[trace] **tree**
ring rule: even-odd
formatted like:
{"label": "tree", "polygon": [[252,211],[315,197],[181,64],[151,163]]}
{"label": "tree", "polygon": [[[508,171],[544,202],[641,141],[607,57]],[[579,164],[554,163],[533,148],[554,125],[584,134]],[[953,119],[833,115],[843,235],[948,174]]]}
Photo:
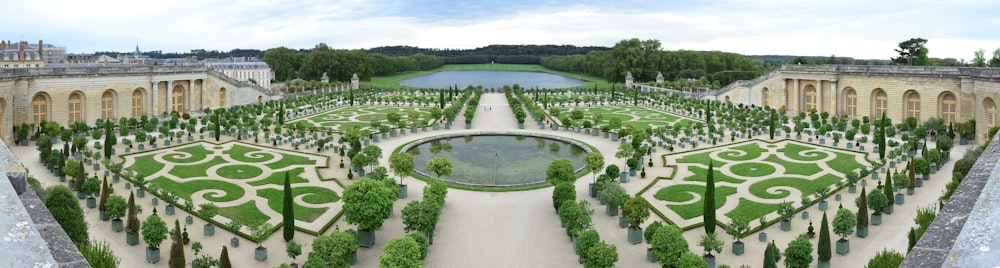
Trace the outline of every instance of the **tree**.
{"label": "tree", "polygon": [[653,235],[653,240],[651,244],[652,253],[663,267],[679,267],[679,261],[681,256],[688,251],[688,244],[683,235],[683,231],[675,225],[670,224],[662,227]]}
{"label": "tree", "polygon": [[869,193],[867,197],[868,208],[872,210],[875,215],[880,215],[885,212],[889,205],[889,199],[885,196],[884,192],[877,190],[873,190],[873,192]]}
{"label": "tree", "polygon": [[594,151],[596,152],[591,152],[587,154],[584,158],[584,162],[588,170],[590,170],[593,175],[594,183],[596,183],[596,176],[604,167],[604,158],[601,153]]}
{"label": "tree", "polygon": [[589,249],[596,244],[601,241],[599,233],[593,229],[589,228],[580,232],[579,236],[576,240],[575,250],[580,257],[580,259],[586,263],[590,263]]}
{"label": "tree", "polygon": [[870,259],[865,267],[868,268],[888,268],[899,267],[902,263],[905,256],[894,250],[888,249],[884,249],[879,252],[871,259]]}
{"label": "tree", "polygon": [[224,244],[219,260],[219,268],[232,268],[232,266],[229,257],[227,248]]}
{"label": "tree", "polygon": [[738,242],[745,237],[750,234],[750,219],[746,217],[740,216],[735,216],[731,218],[731,222],[726,230],[732,237],[736,242]]}
{"label": "tree", "polygon": [[389,159],[390,168],[392,169],[395,175],[399,177],[400,181],[399,184],[403,185],[403,178],[409,171],[413,170],[414,166],[414,162],[413,155],[405,152],[396,152],[391,155]]}
{"label": "tree", "polygon": [[694,253],[690,252],[684,252],[679,258],[677,267],[706,267],[706,260]]}
{"label": "tree", "polygon": [[166,224],[156,213],[155,208],[153,214],[148,217],[142,224],[142,233],[143,239],[147,244],[150,249],[158,249],[162,241],[166,239],[167,229]]}
{"label": "tree", "polygon": [[451,161],[446,158],[440,157],[436,157],[430,160],[429,159],[427,170],[435,173],[439,180],[442,175],[446,176],[450,176],[452,172],[453,167]]}
{"label": "tree", "polygon": [[989,61],[989,66],[992,68],[996,68],[1000,67],[1000,48],[997,48],[997,49],[993,51],[991,59]]}
{"label": "tree", "polygon": [[558,210],[563,203],[568,200],[575,200],[576,196],[575,187],[572,183],[559,183],[553,188],[553,192],[552,197],[554,207]]}
{"label": "tree", "polygon": [[795,239],[789,243],[784,253],[785,257],[784,263],[787,268],[808,268],[813,260],[812,251],[812,244],[810,243],[808,235],[803,233],[801,234]]}
{"label": "tree", "polygon": [[85,180],[82,186],[79,187],[80,192],[84,193],[84,194],[92,197],[100,192],[101,188],[101,183],[96,177],[92,177]]}
{"label": "tree", "polygon": [[716,209],[715,203],[714,174],[713,161],[710,160],[708,170],[706,177],[706,184],[703,202],[703,220],[706,233],[710,234],[714,234],[716,227],[716,217],[715,213]]}
{"label": "tree", "polygon": [[713,251],[717,253],[721,253],[723,246],[723,242],[716,237],[715,233],[707,233],[707,235],[703,235],[697,246],[703,247],[706,252],[704,256],[710,258],[715,257],[710,253]]}
{"label": "tree", "polygon": [[433,231],[438,221],[441,210],[441,205],[432,200],[427,200],[423,201],[412,201],[405,206],[401,213],[402,220],[405,226],[404,229],[407,232],[417,231],[423,233],[428,234]]}
{"label": "tree", "polygon": [[127,208],[127,201],[122,197],[118,195],[111,195],[108,199],[105,212],[108,217],[113,219],[118,220],[125,215]]}
{"label": "tree", "polygon": [[384,248],[384,251],[379,260],[380,267],[387,268],[404,268],[421,267],[422,263],[420,259],[420,245],[411,238],[404,236],[394,238],[389,241]]}
{"label": "tree", "polygon": [[294,240],[290,240],[286,245],[286,252],[290,258],[294,263],[294,259],[302,253],[302,245]]}
{"label": "tree", "polygon": [[427,255],[429,244],[428,236],[422,232],[417,231],[415,232],[409,232],[406,236],[412,239],[417,242],[420,247],[420,252],[421,254],[419,259],[422,261],[425,260]]}
{"label": "tree", "polygon": [[115,136],[114,131],[112,131],[113,127],[113,123],[110,121],[105,121],[105,140],[103,145],[104,147],[104,155],[103,155],[105,159],[110,159],[113,151],[113,147],[117,144],[117,140]]}
{"label": "tree", "polygon": [[[100,198],[98,203],[98,207],[99,211],[105,213],[104,215],[106,216],[106,204],[108,200],[110,194],[108,180],[107,182],[107,177],[105,177],[102,184],[101,185]],[[107,220],[103,218],[102,218],[102,220]]]}
{"label": "tree", "polygon": [[119,267],[121,260],[119,257],[115,256],[114,251],[110,247],[108,243],[103,241],[91,241],[88,243],[84,243],[76,244],[79,250],[86,260],[90,267],[97,267],[101,268],[106,267]]}
{"label": "tree", "polygon": [[985,52],[983,49],[979,49],[974,52],[974,56],[971,62],[970,66],[973,67],[985,67],[987,66],[985,56],[984,57]]}
{"label": "tree", "polygon": [[294,240],[295,231],[294,202],[293,200],[294,196],[290,183],[289,173],[286,171],[285,173],[283,193],[283,207],[282,211],[283,221],[283,237],[286,242]]}
{"label": "tree", "polygon": [[269,49],[264,53],[262,60],[268,64],[274,71],[275,75],[274,79],[277,81],[287,81],[293,79],[299,68],[302,63],[298,58],[295,51],[283,46]]}
{"label": "tree", "polygon": [[48,194],[45,199],[44,203],[55,219],[75,244],[89,243],[88,226],[84,219],[83,212],[78,201],[69,188],[64,186],[55,186],[50,189]]}
{"label": "tree", "polygon": [[127,203],[127,215],[126,226],[125,228],[127,233],[138,235],[140,228],[140,222],[137,217],[138,215],[138,210],[137,206],[134,201],[134,193],[130,193],[130,195]]}
{"label": "tree", "polygon": [[876,131],[876,136],[874,141],[875,141],[878,147],[879,151],[879,159],[885,159],[885,155],[887,151],[886,144],[886,125],[891,124],[887,117],[885,112],[883,112],[881,120],[878,121],[878,131]]}
{"label": "tree", "polygon": [[171,251],[170,256],[168,262],[168,267],[175,268],[182,268],[186,267],[186,263],[184,251],[184,248],[179,222],[180,221],[175,219],[175,227],[171,233],[171,237],[173,241],[171,245]]}
{"label": "tree", "polygon": [[923,38],[913,38],[899,43],[899,49],[894,49],[900,56],[892,59],[892,61],[897,64],[902,65],[925,66],[930,65],[931,61],[928,57],[928,50],[925,46],[927,40]]}
{"label": "tree", "polygon": [[859,198],[858,211],[856,214],[856,228],[858,229],[867,228],[869,224],[868,211],[868,203],[867,199],[866,190],[863,185]]}
{"label": "tree", "polygon": [[623,206],[622,216],[626,218],[629,224],[629,229],[635,229],[639,227],[650,215],[649,206],[650,206],[647,200],[640,196],[637,196],[632,198],[625,202]]}
{"label": "tree", "polygon": [[546,180],[554,185],[565,182],[566,183],[573,183],[575,179],[575,175],[574,168],[572,163],[569,159],[565,158],[558,158],[560,159],[553,160],[548,166],[546,173]]}
{"label": "tree", "polygon": [[368,164],[372,166],[372,169],[374,169],[374,165],[377,164],[382,155],[382,151],[381,148],[375,145],[368,145],[362,149],[362,151],[369,161]]}
{"label": "tree", "polygon": [[587,259],[584,265],[585,268],[593,268],[614,267],[615,263],[618,261],[619,257],[616,246],[603,241],[599,241],[586,251]]}
{"label": "tree", "polygon": [[776,246],[772,247],[774,245],[773,241],[769,243],[765,250],[763,265],[764,268],[777,268],[777,262],[780,257],[780,253],[777,251]]}
{"label": "tree", "polygon": [[303,268],[324,267],[349,267],[351,262],[351,254],[359,248],[358,240],[354,234],[336,229],[328,236],[320,236],[313,240],[312,246],[312,250],[309,254],[307,261],[304,263]]}
{"label": "tree", "polygon": [[391,207],[395,198],[390,197],[391,190],[385,188],[384,184],[378,182],[367,178],[362,179],[346,187],[343,198],[343,209],[346,222],[357,225],[360,230],[373,231],[381,227],[385,219],[389,217]]}
{"label": "tree", "polygon": [[817,250],[818,260],[821,262],[829,262],[832,257],[831,248],[830,242],[831,244],[829,225],[826,212],[824,212],[821,222],[820,233],[818,242],[817,246]]}

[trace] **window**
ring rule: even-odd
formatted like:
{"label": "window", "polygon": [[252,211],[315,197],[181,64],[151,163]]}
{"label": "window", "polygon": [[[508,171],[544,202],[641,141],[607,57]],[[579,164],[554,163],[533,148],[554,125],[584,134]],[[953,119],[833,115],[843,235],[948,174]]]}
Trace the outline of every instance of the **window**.
{"label": "window", "polygon": [[79,122],[83,122],[82,111],[82,97],[80,93],[72,93],[69,98],[68,115],[68,124],[73,124]]}
{"label": "window", "polygon": [[919,122],[920,118],[920,100],[919,96],[916,92],[911,90],[907,92],[905,100],[906,104],[906,117],[911,117],[916,118]]}
{"label": "window", "polygon": [[769,90],[768,88],[764,88],[762,89],[761,98],[761,105],[765,107],[768,107],[769,105]]}
{"label": "window", "polygon": [[172,99],[173,111],[177,111],[178,113],[183,114],[185,110],[184,105],[184,92],[182,87],[178,86],[174,88],[172,95]]}
{"label": "window", "polygon": [[220,88],[219,93],[219,108],[222,108],[226,107],[226,89],[224,88]]}
{"label": "window", "polygon": [[945,120],[945,123],[948,124],[955,122],[956,118],[956,112],[957,102],[955,96],[949,93],[942,97],[940,110],[941,112],[940,117]]}
{"label": "window", "polygon": [[48,119],[47,113],[48,109],[47,105],[48,103],[46,96],[42,95],[43,94],[38,94],[33,98],[32,103],[32,121],[35,125],[39,125],[43,121],[47,121]]}
{"label": "window", "polygon": [[992,98],[985,98],[983,102],[984,112],[984,117],[987,130],[997,125],[997,108],[995,103]]}
{"label": "window", "polygon": [[849,116],[857,116],[857,96],[856,91],[851,88],[847,88],[845,91],[845,114]]}
{"label": "window", "polygon": [[106,120],[111,120],[115,119],[115,109],[114,94],[110,91],[106,91],[102,96],[102,105],[101,109],[102,113],[102,118]]}
{"label": "window", "polygon": [[132,117],[136,118],[140,118],[143,114],[143,105],[144,97],[142,91],[139,89],[135,89],[132,95]]}
{"label": "window", "polygon": [[874,106],[874,110],[871,118],[880,118],[883,114],[887,114],[888,100],[886,93],[880,89],[876,89],[873,99]]}
{"label": "window", "polygon": [[805,89],[804,96],[804,105],[803,110],[807,112],[817,108],[816,103],[817,99],[817,94],[816,89],[812,85],[808,85]]}

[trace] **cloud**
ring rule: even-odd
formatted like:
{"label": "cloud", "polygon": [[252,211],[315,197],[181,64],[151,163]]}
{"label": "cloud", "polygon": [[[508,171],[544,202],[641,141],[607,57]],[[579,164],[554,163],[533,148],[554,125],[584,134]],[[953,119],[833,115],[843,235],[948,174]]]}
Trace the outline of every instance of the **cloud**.
{"label": "cloud", "polygon": [[336,48],[352,49],[391,45],[405,45],[435,48],[472,48],[495,44],[564,44],[612,46],[623,38],[659,39],[665,49],[718,50],[749,54],[831,55],[886,59],[895,55],[892,50],[899,42],[914,37],[927,38],[931,57],[971,58],[973,50],[1000,48],[1000,18],[990,13],[1000,9],[1000,3],[977,1],[781,1],[775,0],[753,1],[733,0],[711,1],[570,1],[566,0],[456,1],[291,0],[207,1],[187,0],[146,2],[116,1],[80,1],[44,0],[40,3],[19,1],[6,4],[5,10],[17,10],[4,18],[9,24],[0,29],[0,39],[45,39],[47,43],[66,46],[71,52],[130,51],[137,40],[143,49],[182,52],[194,49],[270,48],[280,46],[308,49],[321,42]]}

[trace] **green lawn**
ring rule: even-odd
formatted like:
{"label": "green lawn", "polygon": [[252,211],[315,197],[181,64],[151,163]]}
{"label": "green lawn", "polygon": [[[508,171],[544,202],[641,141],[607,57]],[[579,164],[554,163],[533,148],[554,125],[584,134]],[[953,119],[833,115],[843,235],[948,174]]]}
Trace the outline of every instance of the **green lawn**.
{"label": "green lawn", "polygon": [[[310,204],[324,204],[337,202],[341,199],[338,194],[330,189],[309,186],[299,187],[293,187],[292,192],[295,197],[305,195],[303,201]],[[318,208],[306,207],[295,203],[294,210],[294,216],[296,220],[308,222],[312,222],[327,211],[329,209],[324,207]],[[259,189],[256,194],[268,200],[268,206],[275,211],[282,211],[283,207],[283,191],[276,189]]]}
{"label": "green lawn", "polygon": [[775,211],[778,209],[778,204],[770,204],[755,202],[741,197],[736,208],[725,214],[726,216],[731,218],[742,217],[751,220],[752,223],[756,219]]}
{"label": "green lawn", "polygon": [[[704,185],[681,184],[663,188],[654,195],[655,198],[666,201],[681,202],[691,200],[698,196],[703,196],[705,189]],[[699,201],[690,204],[678,205],[668,205],[666,206],[685,219],[689,219],[703,215],[703,201],[699,199]],[[724,186],[717,186],[715,193],[715,204],[717,209],[722,207],[725,203],[725,200],[728,196],[736,193],[736,188]]]}

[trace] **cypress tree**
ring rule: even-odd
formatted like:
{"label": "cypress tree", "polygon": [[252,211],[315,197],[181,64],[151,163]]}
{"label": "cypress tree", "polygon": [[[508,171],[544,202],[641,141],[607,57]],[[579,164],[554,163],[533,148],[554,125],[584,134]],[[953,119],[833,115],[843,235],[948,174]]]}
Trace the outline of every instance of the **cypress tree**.
{"label": "cypress tree", "polygon": [[125,229],[127,233],[138,234],[140,227],[140,223],[137,217],[137,213],[134,198],[134,192],[130,192],[130,195],[128,199],[127,214],[126,226]]}
{"label": "cypress tree", "polygon": [[824,212],[821,222],[820,232],[819,237],[817,249],[818,257],[819,261],[828,261],[832,258],[831,249],[831,240],[830,236],[829,225],[826,212]]}
{"label": "cypress tree", "polygon": [[765,249],[763,264],[763,268],[777,268],[777,262],[775,258],[776,254],[770,244]]}
{"label": "cypress tree", "polygon": [[283,237],[286,241],[291,241],[294,237],[295,232],[294,219],[294,212],[293,197],[292,190],[290,186],[290,178],[288,172],[285,172],[284,189],[283,208],[282,212],[283,216]]}
{"label": "cypress tree", "polygon": [[444,109],[445,103],[444,95],[444,91],[439,91],[439,105],[441,109]]}
{"label": "cypress tree", "polygon": [[894,192],[893,185],[892,176],[886,176],[886,177],[883,189],[884,196],[890,200],[889,204],[887,208],[892,206],[895,203],[891,200],[894,196]]}
{"label": "cypress tree", "polygon": [[172,232],[172,240],[170,257],[168,261],[168,267],[173,268],[182,268],[186,267],[186,264],[184,250],[180,228],[179,221],[175,219],[175,226]]}
{"label": "cypress tree", "polygon": [[231,262],[228,253],[227,247],[224,244],[219,260],[219,268],[232,268]]}
{"label": "cypress tree", "polygon": [[782,256],[780,249],[776,246],[775,242],[772,240],[767,247],[769,249],[774,253],[774,262],[776,263],[781,260]]}
{"label": "cypress tree", "polygon": [[[103,182],[99,200],[98,207],[99,211],[102,212],[106,211],[106,203],[108,198],[110,194],[108,180],[107,182],[107,178],[105,175]],[[102,220],[104,219],[103,217]]]}
{"label": "cypress tree", "polygon": [[[214,122],[213,127],[214,136],[217,142],[220,140],[221,130],[221,129],[219,117],[216,113],[216,115],[213,115]],[[282,122],[283,120],[283,116],[280,116],[281,120]]]}
{"label": "cypress tree", "polygon": [[877,135],[876,140],[878,144],[879,152],[879,159],[885,159],[886,149],[886,145],[885,126],[888,120],[885,113],[883,111],[882,117],[879,121],[879,126],[878,124],[879,129],[876,135]]}
{"label": "cypress tree", "polygon": [[858,205],[859,207],[857,213],[857,223],[856,228],[867,228],[869,224],[868,212],[867,197],[865,186],[863,186],[860,196],[860,201]]}
{"label": "cypress tree", "polygon": [[104,148],[103,146],[104,152],[104,158],[109,160],[112,153],[113,146],[116,144],[116,140],[114,132],[112,130],[112,124],[109,120],[105,124],[105,135]]}
{"label": "cypress tree", "polygon": [[769,131],[769,135],[770,139],[774,139],[774,136],[777,122],[776,115],[774,111],[769,109],[770,110],[769,119],[768,117]]}
{"label": "cypress tree", "polygon": [[703,203],[704,204],[703,211],[703,220],[706,233],[713,234],[716,228],[716,224],[714,186],[714,174],[713,161],[710,160],[709,164],[708,173],[706,179],[706,184]]}

